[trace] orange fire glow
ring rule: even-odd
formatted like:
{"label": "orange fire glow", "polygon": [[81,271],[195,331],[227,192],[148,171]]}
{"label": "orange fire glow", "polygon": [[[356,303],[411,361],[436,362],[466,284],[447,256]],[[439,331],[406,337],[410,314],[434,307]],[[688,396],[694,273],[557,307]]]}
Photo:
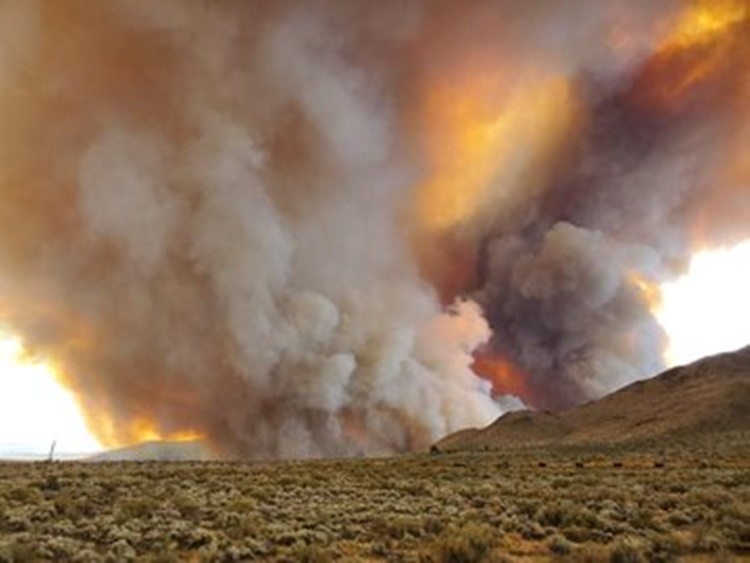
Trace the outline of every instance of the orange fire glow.
{"label": "orange fire glow", "polygon": [[168,432],[163,432],[159,430],[153,421],[147,418],[142,418],[131,421],[124,433],[130,436],[129,443],[140,443],[154,441],[163,441],[184,442],[200,440],[206,437],[202,432],[191,430],[184,430]]}
{"label": "orange fire glow", "polygon": [[[204,434],[189,428],[166,431],[160,427],[153,417],[158,410],[158,404],[179,404],[188,413],[196,397],[175,382],[170,385],[160,378],[141,382],[133,381],[133,386],[149,385],[151,402],[142,404],[144,414],[125,421],[116,419],[107,406],[87,402],[80,376],[67,370],[66,366],[74,363],[69,359],[81,353],[96,357],[97,351],[105,348],[109,332],[103,327],[95,327],[86,319],[70,310],[63,304],[57,304],[38,302],[33,305],[36,315],[46,318],[52,325],[64,328],[65,339],[58,346],[54,357],[45,357],[45,362],[57,382],[71,393],[82,406],[82,414],[87,426],[99,442],[106,447],[120,447],[147,441],[190,441],[204,439]],[[106,386],[106,378],[88,380],[85,387]],[[0,309],[12,319],[20,313],[9,306]]]}
{"label": "orange fire glow", "polygon": [[[718,173],[711,188],[693,207],[693,217],[690,231],[692,247],[697,250],[706,250],[718,244],[722,246],[731,246],[738,242],[738,235],[731,225],[750,224],[750,206],[747,199],[748,187],[750,183],[750,154],[747,149],[750,145],[750,106],[746,103],[750,98],[750,34],[745,36],[744,53],[744,68],[736,68],[737,73],[744,78],[744,83],[740,88],[735,99],[730,101],[733,121],[737,126],[727,141],[727,148],[722,155],[723,161],[718,168]],[[724,221],[716,222],[715,217],[721,217]],[[750,29],[750,19],[747,28]]]}
{"label": "orange fire glow", "polygon": [[492,383],[492,393],[496,396],[512,394],[528,403],[530,396],[530,391],[527,385],[527,378],[526,374],[504,358],[488,355],[478,354],[475,358],[472,368],[475,373]]}
{"label": "orange fire glow", "polygon": [[431,174],[418,191],[418,215],[420,224],[429,232],[444,231],[475,218],[483,210],[506,195],[502,188],[530,171],[532,162],[549,154],[558,144],[560,137],[570,122],[572,104],[570,87],[566,81],[559,79],[536,81],[512,89],[510,95],[504,92],[502,80],[488,74],[471,77],[467,80],[441,84],[431,87],[423,105],[424,111],[420,125],[425,133],[425,142]]}
{"label": "orange fire glow", "polygon": [[674,48],[689,49],[698,45],[708,43],[725,35],[730,28],[746,19],[750,13],[747,2],[743,0],[702,0],[686,10],[678,21],[670,36],[665,48]]}
{"label": "orange fire glow", "polygon": [[632,91],[636,103],[661,111],[682,109],[689,95],[694,89],[712,78],[728,64],[727,54],[732,47],[732,41],[742,24],[748,20],[749,15],[748,4],[743,0],[701,0],[686,9],[670,31],[661,46],[647,65]]}
{"label": "orange fire glow", "polygon": [[631,273],[629,277],[630,282],[635,286],[648,305],[650,311],[655,312],[660,306],[662,302],[662,295],[660,286],[637,273]]}

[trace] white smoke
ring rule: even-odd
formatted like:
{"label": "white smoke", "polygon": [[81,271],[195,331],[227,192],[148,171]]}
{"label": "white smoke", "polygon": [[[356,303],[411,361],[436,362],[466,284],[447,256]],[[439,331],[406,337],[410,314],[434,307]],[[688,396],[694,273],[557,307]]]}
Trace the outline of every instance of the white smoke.
{"label": "white smoke", "polygon": [[[69,380],[96,421],[109,421],[114,439],[127,440],[131,423],[146,417],[164,434],[183,429],[201,430],[223,454],[265,456],[335,455],[416,448],[463,426],[487,423],[499,412],[486,387],[470,370],[471,351],[490,336],[478,307],[466,302],[443,314],[431,288],[419,276],[398,221],[410,168],[399,162],[392,103],[377,92],[376,76],[347,60],[330,21],[336,12],[300,4],[264,15],[263,25],[251,22],[252,9],[235,3],[225,8],[196,2],[75,4],[68,20],[49,2],[35,5],[50,21],[38,24],[47,42],[63,42],[62,54],[39,55],[33,77],[15,76],[20,88],[58,88],[74,107],[63,117],[56,108],[38,108],[45,116],[20,122],[18,127],[53,129],[50,139],[40,131],[20,131],[41,140],[50,162],[30,173],[34,182],[26,187],[42,202],[63,183],[68,196],[54,205],[15,209],[28,222],[39,223],[54,215],[68,215],[75,225],[70,232],[31,233],[37,244],[51,243],[50,255],[34,251],[18,258],[23,267],[47,271],[54,295],[64,295],[63,318],[33,312],[29,304],[44,298],[35,286],[12,288],[25,338],[64,365]],[[79,30],[82,40],[64,36],[93,14],[105,21],[99,29]],[[145,49],[132,55],[122,50],[150,37],[165,50]],[[59,118],[67,120],[77,142],[61,140]],[[80,328],[92,337],[83,347],[71,344],[72,333]],[[99,51],[79,60],[62,58],[91,45]],[[127,96],[119,89],[120,73],[127,74]],[[3,187],[7,201],[15,192],[5,178]],[[75,83],[80,75],[105,84]],[[16,17],[17,8],[5,7],[4,17]]]}

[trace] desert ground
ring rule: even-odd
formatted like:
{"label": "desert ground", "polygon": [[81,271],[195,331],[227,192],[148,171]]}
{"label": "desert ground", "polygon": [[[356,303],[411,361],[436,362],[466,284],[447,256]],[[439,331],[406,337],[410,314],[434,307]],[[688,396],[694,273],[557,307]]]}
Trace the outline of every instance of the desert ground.
{"label": "desert ground", "polygon": [[399,561],[440,562],[538,560],[560,559],[598,561],[742,560],[750,558],[750,456],[747,433],[730,434],[632,446],[537,448],[438,454],[422,453],[385,458],[283,462],[69,462],[0,464],[0,561],[72,560],[77,561],[228,561],[251,560],[296,561]]}

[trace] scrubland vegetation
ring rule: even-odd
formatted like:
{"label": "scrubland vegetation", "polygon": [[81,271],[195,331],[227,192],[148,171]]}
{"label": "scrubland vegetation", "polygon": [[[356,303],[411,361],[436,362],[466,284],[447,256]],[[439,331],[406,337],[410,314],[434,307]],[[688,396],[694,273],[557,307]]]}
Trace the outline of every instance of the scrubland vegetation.
{"label": "scrubland vegetation", "polygon": [[695,561],[750,557],[750,455],[745,434],[717,442],[671,444],[667,447],[502,451],[444,454],[416,454],[385,459],[258,463],[225,462],[35,463],[0,464],[0,561],[71,560],[219,561],[260,560],[324,562],[331,560],[446,562],[568,559],[578,561],[667,561],[686,556]]}

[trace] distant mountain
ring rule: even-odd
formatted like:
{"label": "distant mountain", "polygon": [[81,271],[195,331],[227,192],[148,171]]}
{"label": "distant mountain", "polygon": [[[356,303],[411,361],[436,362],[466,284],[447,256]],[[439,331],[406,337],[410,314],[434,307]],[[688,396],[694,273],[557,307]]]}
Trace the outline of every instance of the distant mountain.
{"label": "distant mountain", "polygon": [[200,461],[213,459],[209,449],[204,443],[197,441],[179,442],[159,441],[152,441],[107,451],[88,457],[87,461],[105,462],[110,461]]}
{"label": "distant mountain", "polygon": [[533,411],[520,411],[505,414],[486,428],[463,430],[443,438],[433,446],[441,451],[514,447],[611,443],[646,440],[678,434],[694,435],[721,431],[750,430],[750,346],[740,350],[705,358],[689,365],[671,369],[653,378],[636,382],[600,399],[569,410],[556,413]]}

